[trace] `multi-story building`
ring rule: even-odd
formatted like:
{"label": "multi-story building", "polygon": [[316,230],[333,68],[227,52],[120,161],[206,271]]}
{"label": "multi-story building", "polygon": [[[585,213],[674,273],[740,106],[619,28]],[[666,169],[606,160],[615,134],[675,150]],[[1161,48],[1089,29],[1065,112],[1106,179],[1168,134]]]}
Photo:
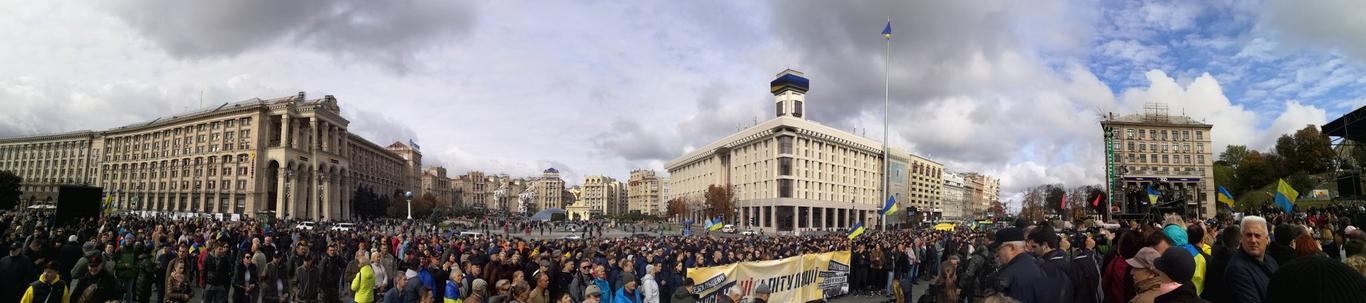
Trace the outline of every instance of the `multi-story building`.
{"label": "multi-story building", "polygon": [[907,172],[909,184],[909,197],[910,205],[926,215],[926,218],[936,218],[943,215],[943,208],[941,203],[943,182],[942,177],[943,165],[937,162],[917,155],[911,154]]}
{"label": "multi-story building", "polygon": [[1143,212],[1146,194],[1142,194],[1150,185],[1173,201],[1184,201],[1187,209],[1205,216],[1212,216],[1215,212],[1215,192],[1214,187],[1211,124],[1204,123],[1187,116],[1168,116],[1166,104],[1148,104],[1143,114],[1132,114],[1120,116],[1111,113],[1100,122],[1106,138],[1107,150],[1107,171],[1112,197],[1117,197],[1116,202],[1127,201],[1121,204],[1125,213]]}
{"label": "multi-story building", "polygon": [[[664,165],[670,176],[667,201],[680,196],[694,203],[701,201],[707,188],[713,185],[730,187],[736,196],[735,211],[741,222],[749,222],[754,217],[761,228],[771,231],[791,231],[810,228],[846,228],[861,220],[868,226],[875,226],[881,204],[882,157],[883,143],[807,120],[805,105],[809,82],[802,73],[786,69],[770,83],[776,117],[730,135],[669,161]],[[690,218],[695,222],[704,221],[694,211]]]}
{"label": "multi-story building", "polygon": [[616,215],[620,214],[618,202],[621,196],[619,194],[619,188],[622,188],[620,182],[610,177],[602,176],[587,176],[582,184],[577,203],[584,203],[588,207],[589,211],[593,216],[608,215]]}
{"label": "multi-story building", "polygon": [[971,214],[972,210],[969,197],[969,189],[965,185],[966,179],[964,174],[950,171],[943,171],[942,176],[943,183],[942,190],[942,200],[943,216],[946,218],[965,218]]}
{"label": "multi-story building", "polygon": [[103,187],[107,199],[123,210],[238,215],[269,215],[298,218],[351,218],[353,208],[349,200],[356,189],[364,187],[376,192],[391,192],[412,189],[403,186],[404,172],[420,165],[420,154],[415,152],[409,161],[347,131],[348,121],[341,117],[337,100],[332,96],[309,100],[301,91],[297,96],[241,101],[101,131],[84,131],[53,135],[0,139],[0,169],[13,171],[25,180],[21,187],[28,202],[52,201],[59,185],[87,185]]}
{"label": "multi-story building", "polygon": [[418,189],[419,196],[431,195],[436,201],[439,206],[451,207],[456,199],[454,187],[451,180],[447,175],[447,170],[443,167],[430,167],[423,171],[421,178],[421,185]]}
{"label": "multi-story building", "polygon": [[414,147],[398,142],[394,142],[385,148],[404,159],[407,168],[403,172],[400,187],[412,189],[419,187],[423,173],[421,162],[421,153]]}
{"label": "multi-story building", "polygon": [[470,171],[465,174],[457,177],[452,180],[452,184],[454,192],[458,197],[456,204],[464,207],[468,207],[490,209],[499,209],[493,206],[492,193],[496,188],[489,186],[488,180],[482,171]]}
{"label": "multi-story building", "polygon": [[912,155],[904,150],[889,147],[887,155],[889,160],[888,163],[888,190],[901,211],[899,211],[885,218],[889,223],[901,223],[906,222],[907,214],[910,212],[905,212],[912,203],[910,199],[911,195],[911,179],[909,173],[909,167]]}
{"label": "multi-story building", "polygon": [[631,212],[647,215],[654,215],[659,216],[664,214],[665,207],[662,198],[662,187],[661,178],[657,177],[653,170],[642,169],[632,170],[628,182],[628,196],[627,209]]}
{"label": "multi-story building", "polygon": [[967,193],[967,201],[968,207],[965,211],[970,215],[979,215],[991,208],[992,203],[999,202],[999,179],[985,174],[973,172],[962,173],[963,179],[963,185]]}
{"label": "multi-story building", "polygon": [[563,209],[571,203],[575,201],[572,195],[568,195],[565,186],[565,181],[561,178],[558,170],[554,168],[547,168],[541,177],[532,181],[532,188],[537,194],[534,204],[537,211],[552,208],[556,208]]}

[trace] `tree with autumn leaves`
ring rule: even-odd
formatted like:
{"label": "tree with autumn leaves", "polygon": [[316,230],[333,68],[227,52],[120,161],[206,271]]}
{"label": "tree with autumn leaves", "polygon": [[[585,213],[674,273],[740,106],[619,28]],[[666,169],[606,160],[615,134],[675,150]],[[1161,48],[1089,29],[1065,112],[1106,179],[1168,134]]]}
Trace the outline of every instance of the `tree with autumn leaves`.
{"label": "tree with autumn leaves", "polygon": [[706,214],[708,218],[722,217],[723,222],[734,222],[736,218],[735,204],[736,200],[735,194],[732,187],[728,185],[710,185],[704,195],[704,201],[707,208]]}

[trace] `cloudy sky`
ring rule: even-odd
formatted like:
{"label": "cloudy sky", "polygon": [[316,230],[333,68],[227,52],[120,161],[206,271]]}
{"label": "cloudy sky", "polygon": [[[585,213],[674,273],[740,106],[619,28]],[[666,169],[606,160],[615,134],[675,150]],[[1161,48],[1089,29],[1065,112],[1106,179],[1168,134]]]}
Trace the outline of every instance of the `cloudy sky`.
{"label": "cloudy sky", "polygon": [[987,172],[1002,177],[1005,197],[1037,183],[1100,184],[1103,174],[1099,112],[1138,112],[1146,102],[1166,102],[1172,110],[1213,124],[1217,153],[1228,143],[1267,149],[1279,134],[1311,124],[1321,124],[1366,103],[1366,11],[1361,2],[1345,0],[1304,1],[913,1],[856,1],[837,6],[828,1],[420,1],[298,0],[176,1],[172,0],[44,1],[0,1],[0,137],[113,127],[228,101],[286,96],[305,90],[310,96],[337,95],[352,130],[380,144],[412,138],[421,145],[428,164],[443,165],[458,174],[473,169],[524,176],[555,166],[575,184],[593,173],[625,178],[631,168],[662,169],[663,162],[772,115],[767,82],[784,67],[805,71],[814,82],[807,106],[811,120],[881,139],[883,42],[879,33],[888,17],[893,20],[891,143],[943,162],[950,170]]}

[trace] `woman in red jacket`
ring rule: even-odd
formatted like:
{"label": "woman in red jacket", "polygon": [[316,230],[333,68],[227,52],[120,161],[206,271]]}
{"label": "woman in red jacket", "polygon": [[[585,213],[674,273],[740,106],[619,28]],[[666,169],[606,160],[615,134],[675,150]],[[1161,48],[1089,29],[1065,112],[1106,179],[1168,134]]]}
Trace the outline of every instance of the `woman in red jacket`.
{"label": "woman in red jacket", "polygon": [[1119,235],[1115,242],[1116,249],[1107,257],[1108,261],[1102,276],[1102,286],[1104,293],[1104,302],[1121,303],[1128,303],[1135,295],[1134,284],[1126,260],[1134,257],[1142,246],[1141,241],[1142,237],[1136,231],[1128,230]]}

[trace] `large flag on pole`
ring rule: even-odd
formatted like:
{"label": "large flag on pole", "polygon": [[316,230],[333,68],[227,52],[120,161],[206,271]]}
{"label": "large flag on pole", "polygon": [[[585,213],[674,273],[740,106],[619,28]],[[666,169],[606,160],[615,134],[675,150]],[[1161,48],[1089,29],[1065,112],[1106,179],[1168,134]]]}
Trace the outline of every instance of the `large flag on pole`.
{"label": "large flag on pole", "polygon": [[1219,186],[1218,189],[1217,199],[1219,202],[1227,204],[1229,207],[1233,207],[1235,201],[1231,194],[1223,186]]}
{"label": "large flag on pole", "polygon": [[886,23],[886,25],[884,29],[881,33],[884,38],[888,40],[891,39],[892,35],[892,30],[890,20]]}
{"label": "large flag on pole", "polygon": [[882,213],[884,216],[888,216],[896,212],[898,209],[894,196],[889,196],[888,200],[882,209]]}
{"label": "large flag on pole", "polygon": [[858,237],[864,233],[865,229],[862,225],[862,222],[856,222],[851,229],[848,235],[848,240],[852,240]]}
{"label": "large flag on pole", "polygon": [[1291,212],[1298,196],[1298,192],[1282,179],[1280,178],[1274,198],[1276,204],[1284,208],[1285,213]]}

